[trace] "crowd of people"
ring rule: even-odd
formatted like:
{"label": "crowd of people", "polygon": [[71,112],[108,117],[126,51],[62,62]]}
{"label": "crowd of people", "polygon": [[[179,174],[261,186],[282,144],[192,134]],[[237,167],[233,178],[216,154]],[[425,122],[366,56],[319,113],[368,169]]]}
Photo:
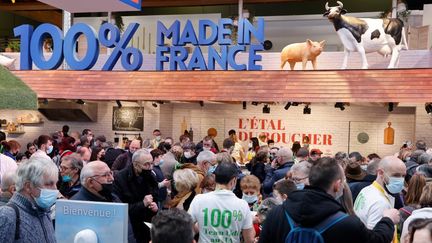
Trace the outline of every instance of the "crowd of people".
{"label": "crowd of people", "polygon": [[[331,156],[324,156],[320,149],[309,149],[308,145],[296,142],[290,147],[279,147],[262,135],[257,138],[251,138],[248,148],[244,149],[237,138],[235,130],[230,130],[220,148],[214,139],[215,133],[209,128],[208,135],[195,144],[187,131],[177,140],[170,137],[163,138],[160,130],[153,130],[153,139],[135,139],[126,143],[124,148],[117,147],[102,135],[97,136],[89,129],[69,134],[69,128],[66,124],[61,131],[48,135],[42,135],[27,144],[25,153],[18,141],[8,140],[0,131],[0,242],[56,242],[54,225],[55,217],[52,211],[57,199],[78,200],[100,202],[120,202],[128,204],[128,242],[246,242],[294,242],[382,242],[423,243],[432,241],[432,153],[421,139],[414,144],[407,142],[394,154],[381,157],[375,153],[365,156],[357,152],[339,152]],[[152,227],[148,227],[144,222],[152,223]]]}

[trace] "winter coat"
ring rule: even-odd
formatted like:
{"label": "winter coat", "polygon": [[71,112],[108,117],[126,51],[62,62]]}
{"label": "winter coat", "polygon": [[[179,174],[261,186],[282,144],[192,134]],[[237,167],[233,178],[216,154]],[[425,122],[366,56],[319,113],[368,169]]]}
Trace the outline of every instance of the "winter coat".
{"label": "winter coat", "polygon": [[[275,243],[284,243],[286,237],[291,229],[285,215],[285,210],[295,222],[305,227],[314,227],[332,215],[339,211],[345,212],[343,208],[331,195],[318,188],[307,186],[304,190],[300,190],[292,192],[284,203],[271,210],[267,216],[262,229],[259,240],[260,243],[270,242]],[[392,241],[394,232],[393,222],[390,218],[384,217],[377,223],[373,230],[368,230],[357,216],[350,215],[331,227],[322,234],[325,242],[340,243],[362,243],[366,242],[383,243],[388,243]]]}

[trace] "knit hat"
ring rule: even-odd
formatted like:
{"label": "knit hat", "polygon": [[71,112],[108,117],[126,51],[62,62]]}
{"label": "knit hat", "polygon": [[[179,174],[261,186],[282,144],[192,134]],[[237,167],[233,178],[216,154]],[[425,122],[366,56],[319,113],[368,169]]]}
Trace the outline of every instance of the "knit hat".
{"label": "knit hat", "polygon": [[355,162],[349,162],[345,170],[345,172],[346,178],[354,180],[361,180],[366,176],[366,172],[362,170],[359,163]]}

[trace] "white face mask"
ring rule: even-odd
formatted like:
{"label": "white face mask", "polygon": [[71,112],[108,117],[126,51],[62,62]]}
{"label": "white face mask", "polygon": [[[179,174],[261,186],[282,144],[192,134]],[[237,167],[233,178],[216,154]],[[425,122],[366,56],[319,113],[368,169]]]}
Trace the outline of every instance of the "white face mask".
{"label": "white face mask", "polygon": [[188,159],[194,156],[192,154],[191,152],[184,152],[185,159],[186,158]]}
{"label": "white face mask", "polygon": [[252,204],[258,201],[258,196],[256,195],[248,195],[243,193],[242,199],[246,201],[248,204]]}
{"label": "white face mask", "polygon": [[367,166],[369,165],[362,165],[360,166],[362,170],[366,171],[367,170]]}

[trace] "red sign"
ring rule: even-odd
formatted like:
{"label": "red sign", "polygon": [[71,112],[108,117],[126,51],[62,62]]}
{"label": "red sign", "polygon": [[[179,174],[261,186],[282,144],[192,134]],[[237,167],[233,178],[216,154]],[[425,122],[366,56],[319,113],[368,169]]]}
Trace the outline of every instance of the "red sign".
{"label": "red sign", "polygon": [[314,133],[307,133],[299,131],[292,132],[288,132],[284,124],[284,121],[280,119],[262,119],[254,117],[250,119],[248,118],[239,118],[239,127],[238,137],[240,141],[247,141],[253,137],[257,137],[261,134],[265,134],[268,140],[270,139],[275,141],[275,143],[291,144],[295,142],[295,141],[302,142],[306,136],[310,139],[310,145],[325,145],[329,146],[333,145],[332,138],[334,137],[330,134]]}

